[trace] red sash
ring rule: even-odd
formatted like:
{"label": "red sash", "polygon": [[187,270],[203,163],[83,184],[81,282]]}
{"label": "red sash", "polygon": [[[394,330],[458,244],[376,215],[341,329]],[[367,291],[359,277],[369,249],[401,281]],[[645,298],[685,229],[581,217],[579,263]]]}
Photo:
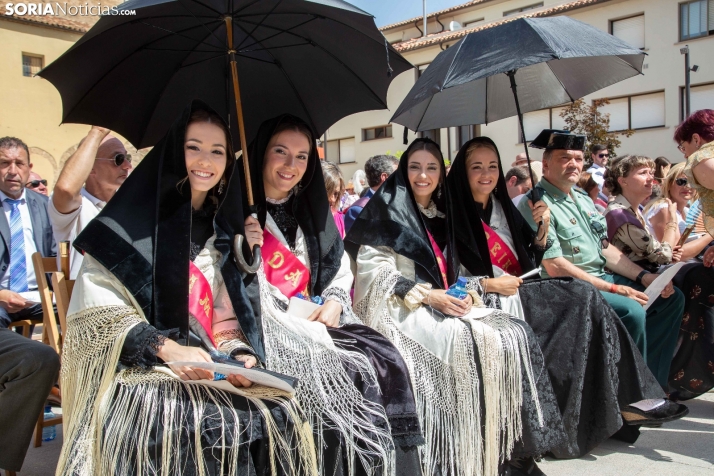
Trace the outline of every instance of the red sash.
{"label": "red sash", "polygon": [[264,262],[264,269],[267,279],[271,284],[279,289],[286,297],[290,298],[300,293],[309,297],[308,285],[310,280],[310,273],[306,266],[300,262],[296,256],[267,230],[264,230],[263,236],[264,240],[262,248],[262,254]]}
{"label": "red sash", "polygon": [[442,252],[437,244],[434,239],[431,233],[427,229],[427,234],[433,251],[435,252],[436,259],[440,272],[443,282],[444,289],[448,288],[447,269],[447,263],[445,258]]}
{"label": "red sash", "polygon": [[203,327],[215,346],[215,341],[213,338],[212,324],[213,310],[213,299],[211,287],[204,275],[193,262],[189,262],[189,311]]}
{"label": "red sash", "polygon": [[486,234],[491,262],[511,275],[518,276],[522,275],[522,270],[519,261],[510,248],[497,233],[493,230],[484,222],[482,222]]}

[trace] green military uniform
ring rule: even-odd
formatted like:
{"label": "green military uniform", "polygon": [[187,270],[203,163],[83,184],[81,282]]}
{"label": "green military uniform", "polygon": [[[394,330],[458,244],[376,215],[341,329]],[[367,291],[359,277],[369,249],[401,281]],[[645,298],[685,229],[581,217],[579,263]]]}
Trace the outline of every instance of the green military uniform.
{"label": "green military uniform", "polygon": [[[583,191],[573,188],[570,194],[566,194],[543,178],[536,186],[544,192],[542,200],[550,207],[551,218],[548,239],[554,243],[544,254],[543,260],[562,257],[587,273],[612,283],[629,286],[642,291],[643,287],[620,275],[607,273],[605,269],[606,260],[602,252],[603,240],[607,239],[607,227],[605,219],[596,209],[593,202]],[[645,311],[642,306],[632,299],[617,294],[601,292],[622,320],[646,361],[650,369],[663,387],[667,387],[669,368],[675,350],[684,302],[684,295],[675,287],[676,293],[667,299],[659,298]],[[537,229],[528,204],[532,191],[517,206],[533,229]]]}

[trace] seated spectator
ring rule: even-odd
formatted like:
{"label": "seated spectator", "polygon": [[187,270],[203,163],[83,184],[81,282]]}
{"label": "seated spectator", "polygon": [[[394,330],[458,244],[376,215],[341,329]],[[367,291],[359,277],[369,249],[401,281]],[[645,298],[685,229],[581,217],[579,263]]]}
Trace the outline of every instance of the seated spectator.
{"label": "seated spectator", "polygon": [[42,410],[49,392],[57,378],[60,364],[58,354],[49,346],[26,338],[9,330],[0,328],[0,429],[0,468],[10,471],[20,471],[38,418]]}
{"label": "seated spectator", "polygon": [[338,165],[332,162],[322,160],[320,163],[322,167],[322,173],[327,193],[328,200],[333,217],[341,238],[345,237],[344,215],[339,211],[340,199],[345,191],[345,183]]}
{"label": "seated spectator", "polygon": [[660,156],[655,159],[654,164],[655,164],[654,179],[657,183],[661,184],[668,173],[671,166],[671,164],[666,157]]}
{"label": "seated spectator", "polygon": [[520,152],[522,153],[517,154],[516,159],[511,165],[512,168],[524,165],[527,165],[527,156],[525,152]]}
{"label": "seated spectator", "polygon": [[353,184],[354,190],[354,194],[360,197],[362,192],[367,186],[367,182],[365,170],[359,169],[353,173],[351,181]]}
{"label": "seated spectator", "polygon": [[598,212],[603,213],[608,204],[599,197],[600,194],[598,185],[592,177],[591,172],[582,172],[579,180],[577,186],[587,194],[593,202]]}
{"label": "seated spectator", "polygon": [[356,219],[368,201],[386,180],[398,167],[399,161],[395,156],[387,155],[379,155],[369,158],[365,164],[365,173],[369,187],[365,195],[355,202],[345,213],[345,231],[348,232]]}
{"label": "seated spectator", "polygon": [[41,319],[42,309],[31,255],[37,251],[46,257],[57,255],[48,214],[48,198],[25,187],[32,167],[28,147],[22,140],[12,137],[2,137],[0,141],[0,197],[4,211],[0,220],[0,233],[3,239],[0,243],[0,328],[7,328],[10,322],[22,319]]}
{"label": "seated spectator", "polygon": [[604,183],[604,175],[610,156],[607,146],[599,144],[593,144],[590,149],[591,158],[592,164],[586,171],[591,174],[592,178],[598,185],[599,190],[602,192],[602,188]]}
{"label": "seated spectator", "polygon": [[652,185],[652,190],[650,196],[643,201],[640,205],[641,207],[645,207],[651,202],[657,199],[662,196],[662,188],[660,184],[655,180]]}
{"label": "seated spectator", "polygon": [[43,195],[48,196],[49,194],[47,186],[47,180],[42,178],[38,173],[30,171],[29,180],[26,184],[26,187],[34,191]]}
{"label": "seated spectator", "polygon": [[[656,216],[666,223],[658,228],[659,233],[652,233],[640,214],[635,204],[648,194],[653,182],[653,162],[646,157],[627,156],[615,159],[606,176],[607,183],[620,194],[610,205],[607,214],[608,232],[611,243],[626,254],[630,259],[649,271],[656,273],[660,267],[682,259],[684,249],[676,245],[681,237],[677,224],[681,214],[677,209],[687,196],[691,198],[691,191],[683,187],[673,191],[672,184],[679,177],[684,164],[677,164],[672,168],[663,185],[668,193],[653,206],[660,209]],[[714,388],[714,376],[708,363],[714,361],[714,343],[706,334],[706,329],[714,329],[714,311],[709,300],[714,293],[714,270],[703,266],[701,261],[689,258],[698,253],[713,239],[707,232],[703,238],[694,237],[683,247],[687,249],[685,260],[689,262],[675,275],[674,282],[684,293],[685,301],[676,353],[670,367],[668,392],[670,397],[682,400],[696,397]]]}
{"label": "seated spectator", "polygon": [[[78,148],[66,162],[55,184],[49,207],[49,215],[56,240],[73,242],[86,225],[92,220],[113,196],[119,187],[126,179],[132,169],[131,158],[123,144],[106,129],[94,126],[80,144]],[[75,248],[71,246],[70,267],[70,277],[75,280],[81,266],[83,257]]]}
{"label": "seated spectator", "polygon": [[[545,129],[530,145],[546,149],[543,157],[544,175],[536,187],[543,191],[543,199],[551,210],[549,236],[554,245],[545,252],[542,263],[546,277],[572,276],[591,283],[600,291],[622,320],[653,373],[663,388],[667,387],[669,367],[677,342],[679,324],[684,303],[683,295],[670,284],[663,290],[662,295],[645,311],[642,306],[649,299],[642,291],[654,281],[655,275],[649,274],[607,241],[607,225],[604,218],[598,213],[589,197],[573,188],[579,179],[583,165],[583,149],[585,137]],[[527,200],[523,200],[518,208],[534,230],[539,227],[533,220]],[[657,409],[674,416],[680,410],[659,401]],[[605,273],[606,266],[613,274]]]}
{"label": "seated spectator", "polygon": [[509,197],[516,206],[527,192],[532,189],[533,181],[527,165],[513,167],[508,171],[505,177],[507,190]]}

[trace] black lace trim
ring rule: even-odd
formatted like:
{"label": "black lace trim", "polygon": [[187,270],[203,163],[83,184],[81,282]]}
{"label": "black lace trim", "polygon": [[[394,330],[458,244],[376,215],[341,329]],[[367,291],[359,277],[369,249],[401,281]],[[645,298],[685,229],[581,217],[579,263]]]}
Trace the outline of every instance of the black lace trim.
{"label": "black lace trim", "polygon": [[286,240],[290,249],[294,252],[296,236],[297,235],[298,223],[293,213],[294,193],[286,202],[279,204],[266,203],[266,208]]}
{"label": "black lace trim", "polygon": [[417,283],[402,276],[399,276],[396,283],[394,287],[394,293],[401,298],[404,299],[409,292],[415,287]]}
{"label": "black lace trim", "polygon": [[539,245],[534,242],[532,246],[535,251],[540,252],[544,252],[546,251],[553,245],[554,241],[552,238],[548,238],[545,245],[541,246]]}
{"label": "black lace trim", "polygon": [[160,331],[147,323],[140,323],[131,329],[127,335],[120,356],[118,366],[118,370],[133,368],[138,367],[148,371],[160,362],[157,354],[161,346],[169,339],[176,340],[179,336],[179,328]]}

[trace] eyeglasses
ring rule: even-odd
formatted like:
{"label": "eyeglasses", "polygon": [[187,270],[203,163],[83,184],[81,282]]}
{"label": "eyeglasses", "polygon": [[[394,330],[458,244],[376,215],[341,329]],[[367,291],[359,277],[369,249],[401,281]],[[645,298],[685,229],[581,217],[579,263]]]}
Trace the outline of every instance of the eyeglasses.
{"label": "eyeglasses", "polygon": [[687,186],[688,184],[688,179],[684,178],[677,178],[675,181],[675,183],[679,186]]}
{"label": "eyeglasses", "polygon": [[46,179],[43,179],[39,180],[33,180],[26,183],[26,187],[33,188],[33,189],[39,187],[41,183],[42,185],[47,186],[47,182],[48,183]]}
{"label": "eyeglasses", "polygon": [[112,160],[117,167],[119,167],[126,161],[130,164],[132,163],[132,159],[130,154],[117,153],[113,158],[101,158],[97,157],[96,160]]}
{"label": "eyeglasses", "polygon": [[604,154],[604,153],[602,154],[598,154],[598,157],[602,159],[603,158],[608,158],[611,156],[608,154]]}
{"label": "eyeglasses", "polygon": [[679,143],[677,148],[678,148],[679,151],[683,153],[685,152],[684,145],[684,141],[683,141]]}

